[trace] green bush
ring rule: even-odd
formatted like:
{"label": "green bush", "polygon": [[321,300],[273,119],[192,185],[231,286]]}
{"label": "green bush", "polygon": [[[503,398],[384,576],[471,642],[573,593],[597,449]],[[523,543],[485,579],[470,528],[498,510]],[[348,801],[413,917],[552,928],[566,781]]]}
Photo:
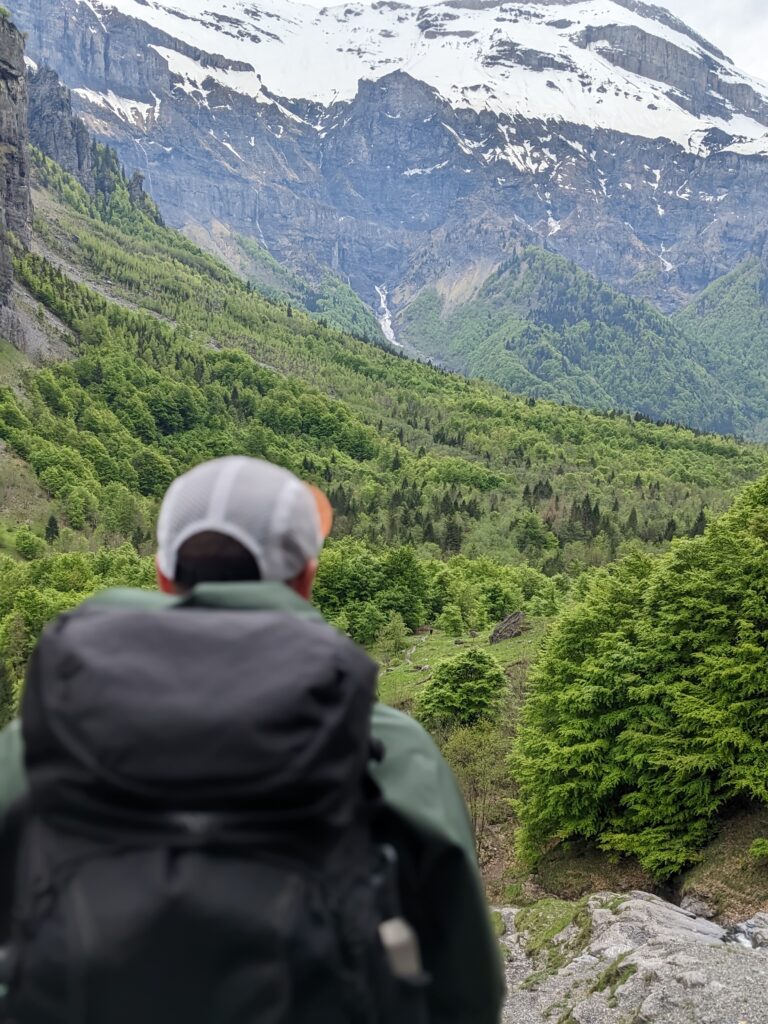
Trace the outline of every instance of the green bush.
{"label": "green bush", "polygon": [[475,727],[459,727],[451,732],[442,747],[442,753],[451,767],[464,795],[471,818],[479,853],[482,857],[490,837],[490,828],[502,813],[508,812],[505,798],[509,782],[505,766],[505,757],[508,747],[508,738],[499,730],[482,724]]}
{"label": "green bush", "polygon": [[507,685],[507,679],[499,664],[493,656],[477,648],[473,648],[439,664],[431,677],[418,695],[416,707],[417,717],[429,728],[438,731],[460,726],[474,726],[481,722],[491,722],[499,716],[503,698]]}
{"label": "green bush", "polygon": [[14,544],[16,552],[24,559],[30,561],[40,557],[45,552],[46,546],[45,541],[27,528],[23,528],[18,531],[16,535]]}

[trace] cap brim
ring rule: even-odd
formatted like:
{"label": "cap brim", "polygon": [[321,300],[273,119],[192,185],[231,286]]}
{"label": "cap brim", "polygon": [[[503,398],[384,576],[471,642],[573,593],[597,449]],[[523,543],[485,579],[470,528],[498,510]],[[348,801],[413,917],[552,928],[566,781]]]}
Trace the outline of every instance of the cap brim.
{"label": "cap brim", "polygon": [[324,539],[330,535],[333,525],[334,515],[332,506],[327,496],[319,488],[312,484],[307,483],[306,485],[310,491],[315,501],[320,522],[322,535]]}

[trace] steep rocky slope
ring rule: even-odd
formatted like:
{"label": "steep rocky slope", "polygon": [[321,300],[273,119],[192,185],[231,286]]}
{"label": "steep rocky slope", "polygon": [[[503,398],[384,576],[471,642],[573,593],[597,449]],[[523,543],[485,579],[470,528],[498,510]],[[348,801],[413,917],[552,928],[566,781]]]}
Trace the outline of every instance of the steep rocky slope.
{"label": "steep rocky slope", "polygon": [[84,121],[73,115],[70,92],[61,83],[57,74],[53,69],[32,67],[28,77],[29,105],[28,123],[31,143],[62,166],[68,172],[78,179],[88,192],[93,193],[95,186],[93,164],[92,141]]}
{"label": "steep rocky slope", "polygon": [[273,255],[312,275],[325,266],[344,276],[368,303],[385,314],[382,295],[395,313],[436,279],[471,291],[519,240],[543,244],[614,284],[672,310],[748,255],[756,234],[768,221],[768,88],[737,71],[722,53],[662,10],[629,0],[508,3],[503,2],[383,3],[322,8],[275,0],[217,5],[193,0],[182,9],[134,0],[20,0],[14,12],[29,35],[30,56],[59,69],[95,133],[114,144],[127,167],[143,171],[170,222],[203,236],[223,223],[266,244]]}

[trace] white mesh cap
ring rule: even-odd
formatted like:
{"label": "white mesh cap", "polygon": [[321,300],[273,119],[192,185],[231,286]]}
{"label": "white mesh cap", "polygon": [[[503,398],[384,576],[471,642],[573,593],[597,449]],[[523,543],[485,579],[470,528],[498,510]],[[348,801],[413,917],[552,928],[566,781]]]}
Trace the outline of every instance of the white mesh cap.
{"label": "white mesh cap", "polygon": [[171,581],[175,579],[179,550],[186,541],[199,533],[211,531],[226,535],[242,544],[256,559],[262,580],[286,582],[298,576],[307,563],[318,556],[332,525],[332,509],[326,496],[285,469],[265,461],[243,456],[228,456],[199,465],[172,482],[162,502],[157,527],[158,544],[157,561],[162,574]]}

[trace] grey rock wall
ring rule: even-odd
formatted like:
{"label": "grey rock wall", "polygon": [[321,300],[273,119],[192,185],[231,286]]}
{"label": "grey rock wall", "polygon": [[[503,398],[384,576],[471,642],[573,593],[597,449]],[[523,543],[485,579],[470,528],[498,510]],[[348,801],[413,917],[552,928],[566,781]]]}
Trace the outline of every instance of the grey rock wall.
{"label": "grey rock wall", "polygon": [[6,306],[10,299],[13,280],[12,254],[8,233],[12,233],[23,243],[28,242],[31,223],[31,205],[29,185],[29,160],[26,146],[27,138],[27,99],[23,43],[22,36],[8,19],[0,18],[0,306]]}
{"label": "grey rock wall", "polygon": [[584,30],[577,41],[585,48],[597,44],[601,54],[617,66],[625,70],[666,84],[680,105],[696,115],[707,114],[728,119],[731,114],[730,104],[738,111],[764,124],[768,119],[768,103],[753,89],[745,83],[729,82],[729,64],[708,53],[695,53],[659,36],[649,34],[638,27],[609,25]]}
{"label": "grey rock wall", "polygon": [[78,179],[89,192],[94,192],[94,180],[92,160],[92,142],[84,122],[73,115],[70,92],[60,83],[57,73],[49,68],[43,67],[32,71],[28,76],[29,109],[28,122],[31,143],[62,166],[68,172]]}

